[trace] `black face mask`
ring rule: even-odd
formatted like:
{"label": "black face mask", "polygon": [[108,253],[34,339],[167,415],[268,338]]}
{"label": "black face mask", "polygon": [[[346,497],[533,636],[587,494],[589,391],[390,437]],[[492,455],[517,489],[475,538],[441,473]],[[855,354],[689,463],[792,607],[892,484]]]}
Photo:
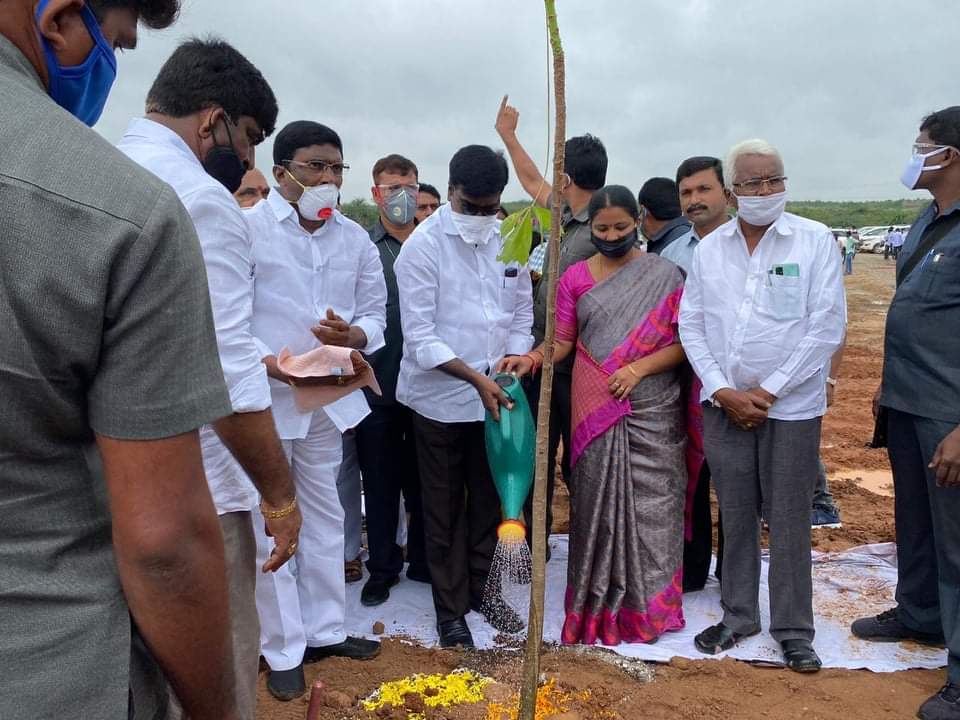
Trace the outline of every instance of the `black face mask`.
{"label": "black face mask", "polygon": [[591,241],[599,253],[609,258],[620,258],[624,256],[628,253],[635,247],[638,239],[636,229],[617,240],[611,241],[604,240],[591,233]]}
{"label": "black face mask", "polygon": [[215,145],[208,153],[202,162],[205,172],[218,181],[232,194],[240,188],[246,169],[232,143],[232,136],[228,122],[224,118],[224,125],[227,130],[229,145]]}

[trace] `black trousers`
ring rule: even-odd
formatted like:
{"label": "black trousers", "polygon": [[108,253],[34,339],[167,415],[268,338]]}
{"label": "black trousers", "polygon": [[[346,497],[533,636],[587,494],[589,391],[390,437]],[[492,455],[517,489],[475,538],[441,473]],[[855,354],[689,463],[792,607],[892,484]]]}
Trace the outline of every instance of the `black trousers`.
{"label": "black trousers", "polygon": [[[701,590],[705,586],[709,571],[713,548],[712,531],[713,527],[710,504],[710,472],[708,464],[704,461],[697,484],[693,501],[691,524],[692,524],[692,538],[684,541],[683,570],[683,593]],[[719,573],[722,544],[722,533],[719,534],[721,548],[718,548],[718,578]]]}
{"label": "black trousers", "polygon": [[[561,438],[563,442],[563,455],[561,459],[561,468],[564,481],[569,485],[571,477],[571,470],[569,462],[571,441],[572,403],[572,375],[554,372],[549,431],[546,536],[548,540],[551,531],[553,518],[552,512],[557,454]],[[539,373],[524,384],[524,389],[535,423],[538,417],[541,376]],[[524,505],[525,522],[528,529],[528,541],[531,541],[532,513],[532,490]]]}
{"label": "black trousers", "polygon": [[358,458],[364,485],[369,558],[366,564],[372,578],[380,580],[391,579],[399,575],[403,568],[402,550],[396,543],[401,491],[410,517],[408,528],[407,555],[411,572],[422,577],[427,576],[420,483],[411,409],[399,404],[371,406],[371,413],[357,426],[356,437]]}
{"label": "black trousers", "polygon": [[895,517],[898,561],[897,608],[899,619],[909,628],[923,632],[944,634],[948,651],[948,677],[951,682],[960,683],[960,487],[937,487],[934,472],[927,467],[938,444],[955,428],[956,424],[915,416],[890,409],[888,417],[888,451],[893,472],[895,493]]}
{"label": "black trousers", "polygon": [[463,617],[469,612],[471,603],[477,604],[481,601],[496,544],[496,530],[501,518],[499,499],[490,473],[486,454],[483,422],[447,423],[435,421],[414,413],[413,422],[420,471],[427,564],[430,570],[437,621],[442,622]]}

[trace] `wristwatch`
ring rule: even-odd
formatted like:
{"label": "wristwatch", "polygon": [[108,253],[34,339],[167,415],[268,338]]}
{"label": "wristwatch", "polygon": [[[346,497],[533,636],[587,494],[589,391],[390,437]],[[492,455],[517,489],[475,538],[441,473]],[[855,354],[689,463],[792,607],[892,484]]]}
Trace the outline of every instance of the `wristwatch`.
{"label": "wristwatch", "polygon": [[826,379],[826,383],[834,387],[836,387],[837,383],[838,382],[836,378],[830,377],[828,376]]}

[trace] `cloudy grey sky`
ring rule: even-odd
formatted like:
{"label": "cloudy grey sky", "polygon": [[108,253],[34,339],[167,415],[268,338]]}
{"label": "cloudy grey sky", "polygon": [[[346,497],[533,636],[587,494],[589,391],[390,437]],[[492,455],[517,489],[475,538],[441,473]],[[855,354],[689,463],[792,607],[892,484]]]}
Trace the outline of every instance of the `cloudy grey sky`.
{"label": "cloudy grey sky", "polygon": [[[793,199],[883,199],[909,196],[897,181],[922,117],[932,110],[959,103],[960,56],[954,43],[960,4],[949,0],[557,0],[559,18],[567,59],[567,135],[590,132],[602,138],[610,157],[609,181],[636,189],[651,175],[673,176],[678,162],[693,154],[724,155],[730,144],[749,137],[761,136],[781,148]],[[498,103],[506,92],[521,113],[519,138],[542,164],[547,146],[546,43],[541,0],[185,0],[181,21],[169,31],[142,33],[139,49],[120,58],[120,76],[97,130],[116,143],[131,118],[142,113],[144,95],[163,61],[185,36],[214,33],[232,43],[259,67],[276,92],[280,106],[279,127],[293,120],[314,119],[340,132],[350,170],[344,184],[343,198],[368,197],[374,160],[395,151],[417,162],[421,179],[445,190],[448,158],[461,146],[476,142],[501,147],[493,126]],[[258,149],[258,167],[270,173],[271,140]],[[520,200],[524,192],[513,179],[503,198]]]}

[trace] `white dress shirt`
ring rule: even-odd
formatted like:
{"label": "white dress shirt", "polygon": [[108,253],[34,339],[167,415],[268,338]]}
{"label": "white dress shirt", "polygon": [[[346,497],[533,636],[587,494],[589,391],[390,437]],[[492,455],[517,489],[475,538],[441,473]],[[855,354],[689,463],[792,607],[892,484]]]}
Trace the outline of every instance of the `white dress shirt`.
{"label": "white dress shirt", "polygon": [[[824,225],[785,212],[767,231],[750,256],[736,217],[703,239],[694,254],[692,270],[686,282],[680,310],[680,335],[686,354],[703,384],[701,400],[709,400],[721,388],[744,390],[759,386],[777,397],[768,417],[781,420],[803,420],[821,416],[826,410],[823,370],[843,341],[845,297],[833,234]],[[798,277],[775,273],[774,269],[786,265],[797,265]]]}
{"label": "white dress shirt", "polygon": [[[222,184],[208,175],[197,158],[180,136],[161,124],[144,118],[132,120],[118,147],[125,154],[172,186],[194,222],[204,258],[221,363],[234,412],[262,411],[270,407],[271,399],[265,370],[250,328],[253,292],[253,264],[251,258],[251,238],[246,221],[235,200]],[[219,514],[249,510],[255,506],[258,496],[251,482],[210,426],[205,426],[200,433],[205,473]],[[189,363],[191,358],[183,358],[182,362]]]}
{"label": "white dress shirt", "polygon": [[[363,228],[337,211],[320,229],[311,234],[301,226],[296,209],[275,188],[266,199],[246,211],[254,241],[253,255],[256,265],[253,317],[253,329],[263,356],[276,355],[285,347],[296,356],[321,345],[310,329],[325,317],[329,307],[345,321],[362,329],[368,341],[362,352],[369,354],[384,346],[387,290],[378,251]],[[314,413],[301,413],[296,407],[292,387],[282,382],[270,379],[273,401],[273,412],[279,435],[282,439],[300,439],[306,437]],[[370,411],[362,390],[358,390],[322,409],[342,432],[357,425]]]}
{"label": "white dress shirt", "polygon": [[497,260],[502,244],[498,222],[486,244],[466,244],[452,222],[450,205],[444,205],[420,225],[404,243],[395,265],[399,294],[404,347],[397,387],[397,399],[421,415],[439,422],[470,422],[483,420],[485,411],[477,391],[472,385],[441,370],[437,367],[457,357],[482,375],[491,373],[505,355],[526,353],[532,345],[533,302],[529,270],[514,263],[505,265]]}

